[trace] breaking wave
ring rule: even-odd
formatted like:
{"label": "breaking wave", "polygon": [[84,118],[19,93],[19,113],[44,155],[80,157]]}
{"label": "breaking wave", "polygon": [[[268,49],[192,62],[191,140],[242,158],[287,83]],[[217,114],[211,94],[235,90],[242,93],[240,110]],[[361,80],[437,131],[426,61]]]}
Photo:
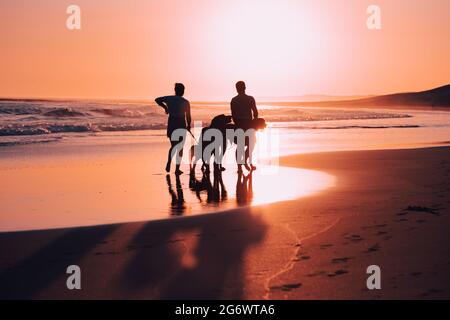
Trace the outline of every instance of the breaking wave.
{"label": "breaking wave", "polygon": [[[145,130],[165,130],[167,119],[163,111],[154,104],[140,103],[76,101],[24,100],[0,100],[0,137],[19,137],[55,134]],[[317,109],[280,107],[276,106],[266,106],[260,110],[261,116],[274,125],[297,128],[297,122],[302,122],[298,128],[318,129],[386,128],[390,126],[370,126],[341,123],[337,126],[335,121],[348,120],[389,119],[410,117],[409,115],[389,112],[376,111]],[[229,113],[229,105],[221,105],[193,104],[193,116],[207,125],[216,114]],[[412,127],[414,126],[391,126],[397,128]]]}

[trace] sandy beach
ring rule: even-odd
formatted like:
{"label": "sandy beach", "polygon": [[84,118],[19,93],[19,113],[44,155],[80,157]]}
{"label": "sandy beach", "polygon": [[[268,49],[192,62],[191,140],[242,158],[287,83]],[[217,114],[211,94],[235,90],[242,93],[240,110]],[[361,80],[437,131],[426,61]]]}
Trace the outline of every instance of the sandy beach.
{"label": "sandy beach", "polygon": [[[265,205],[237,208],[217,213],[180,219],[37,231],[0,233],[0,298],[67,299],[158,299],[162,298],[257,299],[382,299],[450,298],[450,291],[449,205],[450,152],[448,146],[419,149],[335,152],[297,155],[281,158],[281,166],[317,170],[335,176],[337,183],[321,192],[302,198]],[[66,287],[66,267],[74,264],[80,266],[82,273],[82,290],[69,291]],[[382,289],[370,291],[366,289],[366,267],[374,264],[380,266],[382,274]]]}
{"label": "sandy beach", "polygon": [[[335,319],[341,305],[345,317],[383,311],[380,300],[412,300],[399,308],[417,314],[415,300],[450,300],[450,18],[450,1],[382,0],[375,3],[360,0],[334,1],[229,1],[86,1],[18,1],[0,1],[1,56],[0,63],[0,300],[90,300],[109,300],[147,300],[143,314],[162,319],[256,317],[287,319],[304,316],[308,303],[316,316],[327,310]],[[421,305],[426,319],[438,307]],[[358,300],[371,304],[360,314]],[[138,310],[127,305],[124,316]],[[326,307],[323,300],[331,300],[333,307]],[[83,312],[78,306],[66,310]]]}

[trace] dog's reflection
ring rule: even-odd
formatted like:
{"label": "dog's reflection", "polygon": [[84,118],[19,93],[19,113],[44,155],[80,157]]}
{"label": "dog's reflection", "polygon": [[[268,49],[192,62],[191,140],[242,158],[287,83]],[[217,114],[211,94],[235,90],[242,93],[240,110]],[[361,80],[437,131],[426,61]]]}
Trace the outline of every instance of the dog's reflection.
{"label": "dog's reflection", "polygon": [[166,175],[166,179],[168,187],[169,194],[171,195],[171,214],[174,215],[181,215],[185,212],[186,208],[182,187],[179,175],[176,175],[176,190],[175,192],[172,186],[170,175]]}
{"label": "dog's reflection", "polygon": [[[195,173],[191,171],[189,186],[191,190],[195,192],[197,199],[202,203],[217,204],[227,200],[228,196],[226,188],[222,178],[222,172],[219,167],[214,167],[213,179],[211,182],[211,174],[209,170],[205,170],[202,174],[202,178],[199,180],[196,178]],[[246,175],[239,173],[237,178],[236,189],[236,200],[238,205],[243,206],[251,204],[253,200],[252,171]],[[206,192],[206,200],[204,200],[202,196]]]}
{"label": "dog's reflection", "polygon": [[[222,172],[219,167],[215,167],[213,171],[207,170],[202,172],[201,178],[196,177],[195,172],[191,170],[189,180],[189,188],[195,195],[199,202],[203,205],[211,205],[218,206],[219,204],[228,200],[228,192],[222,178]],[[252,171],[246,175],[239,173],[237,177],[236,190],[236,201],[239,206],[244,206],[252,204],[253,198]],[[166,176],[169,193],[171,197],[171,215],[181,215],[186,212],[187,207],[185,202],[180,176],[176,176],[176,189],[173,188],[170,175]]]}
{"label": "dog's reflection", "polygon": [[251,171],[246,175],[245,175],[241,172],[238,173],[238,177],[236,187],[236,198],[238,205],[243,206],[251,204],[253,199],[252,173],[252,171]]}
{"label": "dog's reflection", "polygon": [[[215,165],[213,172],[213,179],[211,182],[211,175],[210,170],[206,170],[202,172],[202,176],[200,180],[196,178],[194,171],[191,171],[190,176],[189,186],[192,191],[195,192],[197,198],[201,203],[216,204],[227,200],[228,196],[226,188],[222,178],[222,172],[219,167]],[[206,202],[203,198],[204,193],[206,193]]]}

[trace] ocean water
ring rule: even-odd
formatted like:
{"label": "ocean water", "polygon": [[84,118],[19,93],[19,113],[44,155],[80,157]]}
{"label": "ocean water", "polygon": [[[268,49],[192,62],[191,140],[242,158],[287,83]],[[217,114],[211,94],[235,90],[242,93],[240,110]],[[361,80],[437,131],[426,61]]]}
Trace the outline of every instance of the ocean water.
{"label": "ocean water", "polygon": [[66,134],[81,133],[88,135],[92,133],[104,132],[158,129],[164,129],[165,119],[164,113],[158,112],[157,108],[148,105],[136,103],[106,102],[78,101],[22,101],[18,100],[10,101],[0,101],[0,145],[9,145],[35,143],[50,142],[62,139]]}
{"label": "ocean water", "polygon": [[[153,103],[135,102],[91,101],[60,101],[38,100],[0,100],[0,146],[10,146],[35,143],[45,143],[56,142],[70,136],[84,137],[96,136],[100,133],[109,132],[124,132],[148,130],[161,130],[165,128],[167,118],[162,109]],[[297,129],[349,129],[360,128],[411,127],[408,121],[398,126],[394,123],[371,123],[370,120],[395,119],[406,119],[412,117],[407,112],[401,112],[346,109],[285,107],[274,106],[259,106],[261,116],[273,124],[273,127]],[[202,104],[192,104],[192,111],[193,119],[205,125],[216,115],[223,113],[229,114],[229,106],[225,104]]]}

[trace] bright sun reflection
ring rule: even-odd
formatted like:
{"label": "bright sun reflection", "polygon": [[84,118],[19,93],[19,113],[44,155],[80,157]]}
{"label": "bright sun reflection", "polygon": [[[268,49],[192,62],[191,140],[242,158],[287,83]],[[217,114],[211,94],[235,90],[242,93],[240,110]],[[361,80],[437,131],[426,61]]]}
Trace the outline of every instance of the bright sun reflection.
{"label": "bright sun reflection", "polygon": [[[259,166],[257,171],[252,174],[252,180],[249,184],[252,188],[252,198],[249,204],[256,205],[272,203],[279,201],[293,200],[299,198],[311,195],[317,192],[321,191],[334,185],[335,181],[334,177],[325,173],[311,170],[291,168],[266,166]],[[236,196],[234,188],[236,185],[236,175],[232,174],[224,174],[223,179],[226,186],[230,188],[230,195]]]}

